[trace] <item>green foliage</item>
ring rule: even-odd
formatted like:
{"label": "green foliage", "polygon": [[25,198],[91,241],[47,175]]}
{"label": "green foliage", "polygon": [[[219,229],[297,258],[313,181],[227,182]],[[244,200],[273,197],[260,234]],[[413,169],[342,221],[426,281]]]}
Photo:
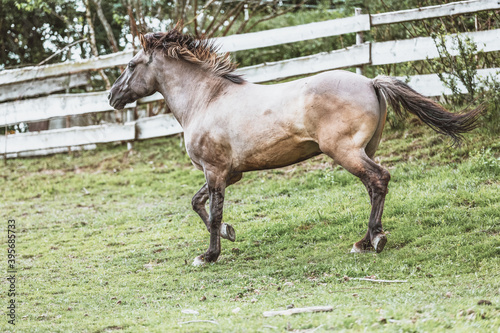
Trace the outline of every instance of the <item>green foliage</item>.
{"label": "green foliage", "polygon": [[46,1],[40,0],[27,0],[23,1],[15,1],[15,6],[16,4],[17,9],[28,12],[34,12],[37,10],[41,10],[45,12],[50,14],[51,13],[51,9],[49,5]]}
{"label": "green foliage", "polygon": [[479,171],[491,173],[493,177],[500,178],[500,157],[495,156],[491,147],[485,149],[484,147],[479,150],[475,150],[470,152],[470,156],[472,167],[473,165],[474,170]]}
{"label": "green foliage", "polygon": [[31,11],[32,7],[28,7],[29,10],[21,10],[16,2],[10,1],[0,1],[0,34],[0,69],[17,65],[22,63],[27,64],[31,64],[42,60],[48,54],[43,45],[43,35],[42,26],[48,14],[43,10],[37,10],[36,14]]}
{"label": "green foliage", "polygon": [[479,100],[484,104],[486,108],[486,112],[484,116],[484,122],[485,127],[489,129],[493,133],[500,133],[500,81],[497,79],[500,75],[500,71],[497,71],[496,78],[491,75],[487,77],[480,80],[478,85],[481,92],[481,96]]}
{"label": "green foliage", "polygon": [[[56,50],[64,47],[74,41],[79,40],[85,37],[86,29],[85,13],[80,2],[57,0],[51,1],[29,0],[18,0],[14,1],[0,1],[0,45],[2,51],[0,55],[0,68],[8,68],[20,65],[35,65],[53,54]],[[114,3],[107,1],[102,1],[103,10],[114,31],[115,36],[123,38],[129,31],[123,28],[124,18],[126,18],[126,10],[119,0]],[[111,53],[111,47],[104,29],[99,19],[94,14],[93,19],[96,29],[96,42],[101,53]],[[70,50],[68,50],[51,59],[50,63],[65,61],[72,58]],[[83,58],[90,56],[90,50],[87,43],[80,43],[79,50]],[[122,20],[113,21],[114,17]],[[95,7],[91,6],[93,12]]]}
{"label": "green foliage", "polygon": [[[500,29],[500,21],[494,11],[477,12],[472,15],[459,15],[428,19],[424,20],[393,24],[374,27],[368,32],[364,32],[364,39],[379,42],[391,40],[406,39],[420,37],[427,37],[433,34],[451,34],[479,30]],[[349,0],[342,7],[347,16],[351,16],[355,7],[361,7],[364,13],[370,13],[372,14],[395,11],[428,6],[440,5],[452,2],[447,0],[407,0],[403,1],[397,0],[377,1],[363,0],[365,1]],[[434,73],[431,67],[426,61],[417,61],[415,62],[396,64],[390,64],[367,69],[367,74],[372,77],[378,74],[383,74],[393,76],[399,76]]]}
{"label": "green foliage", "polygon": [[[477,97],[478,88],[476,83],[477,69],[481,67],[480,59],[484,56],[483,52],[478,50],[477,44],[468,36],[462,37],[459,35],[452,40],[452,45],[449,49],[446,44],[446,36],[441,34],[437,35],[433,34],[433,38],[439,54],[439,58],[435,60],[428,60],[434,71],[445,85],[445,86],[451,90],[452,94],[448,95],[443,94],[443,97],[448,104],[459,106],[473,102]],[[465,87],[466,93],[462,92],[461,87]]]}
{"label": "green foliage", "polygon": [[[500,107],[498,103],[500,100],[500,84],[492,76],[478,79],[478,69],[496,67],[500,66],[500,61],[498,58],[498,52],[494,53],[485,53],[480,50],[477,44],[468,36],[463,37],[459,35],[452,39],[451,45],[448,45],[446,37],[441,34],[433,35],[439,54],[439,59],[427,60],[434,71],[439,77],[445,86],[451,90],[451,95],[447,95],[443,94],[443,98],[449,106],[455,109],[459,109],[483,103],[486,107],[485,126],[496,133],[500,128]],[[466,89],[465,94],[462,90],[463,86]]]}

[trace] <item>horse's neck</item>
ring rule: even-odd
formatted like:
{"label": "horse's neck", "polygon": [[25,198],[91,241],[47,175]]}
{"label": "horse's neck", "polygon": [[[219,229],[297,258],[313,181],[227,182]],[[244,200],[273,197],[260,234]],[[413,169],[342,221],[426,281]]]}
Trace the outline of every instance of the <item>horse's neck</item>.
{"label": "horse's neck", "polygon": [[159,85],[158,90],[164,97],[167,105],[181,125],[182,127],[186,127],[194,115],[203,108],[207,107],[215,90],[220,91],[226,80],[214,76],[214,75],[198,66],[182,60],[165,59],[164,62],[157,72]]}

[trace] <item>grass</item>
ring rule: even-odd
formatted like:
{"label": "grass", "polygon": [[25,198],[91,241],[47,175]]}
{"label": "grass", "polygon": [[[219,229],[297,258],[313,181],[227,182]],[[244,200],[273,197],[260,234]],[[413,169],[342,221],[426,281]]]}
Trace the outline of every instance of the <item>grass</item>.
{"label": "grass", "polygon": [[[219,262],[201,267],[190,266],[192,259],[208,247],[208,235],[201,221],[190,207],[191,197],[204,182],[202,173],[192,167],[177,137],[136,143],[133,154],[128,154],[123,145],[105,145],[94,151],[40,158],[10,160],[0,168],[2,226],[1,245],[7,246],[7,219],[16,219],[17,237],[16,332],[171,332],[234,332],[333,331],[412,331],[497,332],[500,326],[500,143],[497,138],[476,131],[460,149],[451,148],[427,128],[412,126],[404,131],[387,131],[379,151],[379,160],[392,174],[383,220],[389,241],[382,254],[349,254],[351,247],[366,231],[370,207],[366,190],[360,181],[322,157],[283,169],[251,173],[227,190],[224,220],[236,227],[236,243],[223,240],[223,251]],[[332,305],[333,312],[266,318],[261,314],[265,311],[283,309],[292,304],[296,307]],[[4,278],[0,285],[0,331],[14,331],[5,316],[8,284]],[[404,280],[408,283],[380,284],[348,279],[373,275],[380,279]],[[217,324],[206,322],[181,323],[194,320],[214,320]],[[196,310],[198,314],[182,313],[185,309]],[[477,304],[481,300],[489,300],[493,305]],[[7,260],[5,251],[1,262],[4,268]]]}

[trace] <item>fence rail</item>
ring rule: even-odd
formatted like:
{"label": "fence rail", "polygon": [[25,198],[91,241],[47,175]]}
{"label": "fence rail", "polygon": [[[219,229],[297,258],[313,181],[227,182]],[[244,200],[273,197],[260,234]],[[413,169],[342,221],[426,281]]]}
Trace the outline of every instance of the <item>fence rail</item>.
{"label": "fence rail", "polygon": [[[344,49],[276,62],[272,62],[238,69],[237,73],[242,75],[248,80],[256,83],[315,73],[328,70],[359,66],[368,64],[375,65],[380,65],[420,60],[438,57],[437,49],[431,37],[420,37],[413,39],[367,43],[352,46]],[[113,110],[107,99],[108,91],[100,92],[76,94],[59,94],[33,99],[6,102],[0,104],[0,126],[9,125],[24,122],[41,120],[64,116],[107,111]],[[479,47],[485,52],[500,51],[500,29],[484,31],[464,33],[461,36],[467,36],[479,43]],[[456,54],[457,51],[451,48],[453,39],[457,35],[449,35],[445,41],[451,54]],[[144,99],[138,103],[146,103],[164,99],[160,94],[156,94],[152,97]],[[136,103],[131,103],[126,108],[136,107]]]}
{"label": "fence rail", "polygon": [[[245,75],[251,82],[262,82],[295,76],[314,73],[327,70],[358,66],[367,64],[380,65],[422,60],[429,58],[437,58],[439,54],[433,39],[429,37],[419,37],[411,39],[382,42],[369,42],[364,44],[352,46],[344,49],[276,62],[261,64],[240,69],[239,73]],[[468,36],[478,43],[479,48],[485,52],[500,51],[500,29],[464,33],[460,36]],[[453,39],[458,35],[454,34],[446,37],[446,45],[452,55],[456,55],[457,51],[452,49]]]}
{"label": "fence rail", "polygon": [[20,82],[16,84],[11,84],[0,86],[2,94],[0,96],[0,102],[19,99],[22,98],[48,94],[63,90],[67,90],[72,88],[89,84],[90,82],[88,73],[82,72],[78,73],[55,77],[50,77],[43,80],[43,84],[39,84],[39,81],[32,80],[28,81]]}
{"label": "fence rail", "polygon": [[[113,110],[107,102],[107,92],[75,94],[59,94],[36,98],[13,101],[7,100],[50,93],[88,83],[87,71],[126,65],[133,55],[132,49],[117,53],[81,61],[4,71],[0,72],[0,122],[0,127],[18,123]],[[262,82],[334,69],[367,65],[379,65],[421,60],[439,56],[432,37],[420,37],[411,39],[382,42],[369,42],[341,49],[309,56],[263,64],[237,69],[250,82]],[[218,38],[223,51],[239,51],[349,33],[368,31],[373,26],[496,9],[500,9],[500,0],[484,0],[480,1],[466,1],[437,6],[371,15],[363,15],[253,33]],[[136,120],[123,125],[109,124],[0,136],[0,153],[9,158],[39,153],[44,154],[78,149],[92,149],[97,143],[138,140],[181,133],[182,129],[171,114]],[[423,95],[436,96],[449,92],[441,83],[436,74],[411,76],[408,83]],[[486,31],[470,32],[461,34],[471,37],[484,52],[500,51],[500,29]],[[130,108],[163,99],[161,95],[157,93],[126,106]],[[499,79],[497,68],[477,71],[480,76],[492,75]],[[454,35],[448,35],[446,39],[447,46],[451,46]]]}
{"label": "fence rail", "polygon": [[361,15],[350,17],[312,23],[301,25],[269,30],[241,35],[234,35],[216,39],[221,46],[221,52],[230,52],[260,48],[307,40],[315,39],[323,37],[336,36],[350,33],[370,30],[370,15]]}
{"label": "fence rail", "polygon": [[[407,77],[400,77],[398,78],[406,82],[414,89],[426,96],[433,97],[445,95],[451,95],[452,93],[451,89],[445,87],[439,78],[437,74],[427,74],[423,75],[418,75]],[[490,68],[488,69],[479,69],[477,72],[477,76],[476,80],[489,78],[500,82],[500,68]],[[458,90],[463,93],[467,93],[467,89],[462,83],[458,82],[457,87]],[[444,77],[449,76],[449,74],[443,73]]]}
{"label": "fence rail", "polygon": [[374,26],[412,21],[449,16],[453,16],[461,14],[474,13],[489,10],[500,9],[500,2],[497,0],[479,0],[481,1],[472,0],[470,1],[464,1],[440,5],[412,9],[371,15],[371,25]]}
{"label": "fence rail", "polygon": [[[500,9],[500,0],[473,0],[447,4],[379,14],[363,15],[295,26],[268,30],[259,32],[216,38],[217,42],[222,46],[221,52],[230,52],[246,50],[300,41],[363,31],[368,31],[374,26],[448,16],[471,13],[489,10]],[[133,54],[133,50],[129,49],[121,52],[84,60],[43,66],[35,66],[5,71],[0,71],[0,86],[13,83],[92,70],[104,69],[128,64]]]}
{"label": "fence rail", "polygon": [[22,156],[21,152],[42,150],[47,153],[52,153],[53,148],[84,146],[90,147],[91,144],[105,143],[121,141],[131,141],[171,135],[181,133],[182,129],[171,113],[157,116],[139,119],[135,121],[122,124],[109,124],[79,127],[74,127],[37,132],[22,133],[0,137],[0,152],[10,158]]}
{"label": "fence rail", "polygon": [[[411,61],[424,60],[428,58],[437,58],[439,54],[432,37],[420,37],[411,39],[382,42],[372,43],[372,52],[371,65],[378,65],[391,64]],[[459,36],[472,38],[478,45],[478,49],[484,52],[500,51],[500,29],[463,33]],[[445,43],[451,55],[458,55],[458,50],[453,48],[453,40],[457,35],[454,34],[446,36]]]}
{"label": "fence rail", "polygon": [[70,74],[119,66],[128,64],[128,63],[133,56],[133,50],[129,49],[124,51],[92,58],[55,64],[40,66],[31,66],[18,69],[0,71],[0,86],[20,82],[43,79],[48,77],[59,76],[64,76]]}

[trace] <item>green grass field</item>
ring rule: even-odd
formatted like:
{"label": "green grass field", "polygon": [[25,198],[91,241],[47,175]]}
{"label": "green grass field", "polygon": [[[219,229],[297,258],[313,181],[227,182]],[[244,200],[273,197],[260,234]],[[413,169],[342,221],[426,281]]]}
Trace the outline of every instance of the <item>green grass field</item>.
{"label": "green grass field", "polygon": [[[203,174],[192,167],[177,137],[136,143],[132,154],[128,154],[124,145],[105,145],[94,151],[40,158],[1,161],[1,245],[7,250],[7,223],[10,218],[16,220],[16,328],[7,323],[8,282],[2,278],[0,286],[0,331],[34,332],[307,332],[349,331],[426,332],[500,332],[500,139],[475,131],[461,148],[450,148],[446,142],[426,128],[415,126],[402,132],[387,131],[379,151],[379,162],[388,167],[392,175],[383,218],[384,228],[390,234],[383,253],[350,254],[350,249],[366,232],[370,206],[365,188],[359,180],[321,156],[288,168],[246,174],[242,181],[227,189],[224,220],[236,227],[236,243],[223,240],[223,250],[219,262],[201,267],[191,266],[192,259],[208,247],[208,235],[200,219],[191,209],[191,197],[204,182]],[[263,311],[286,309],[291,303],[296,307],[330,305],[334,311],[265,318]],[[377,279],[408,281],[404,283],[376,283],[351,279],[375,275]],[[3,250],[0,260],[4,274],[7,270],[7,251]]]}

